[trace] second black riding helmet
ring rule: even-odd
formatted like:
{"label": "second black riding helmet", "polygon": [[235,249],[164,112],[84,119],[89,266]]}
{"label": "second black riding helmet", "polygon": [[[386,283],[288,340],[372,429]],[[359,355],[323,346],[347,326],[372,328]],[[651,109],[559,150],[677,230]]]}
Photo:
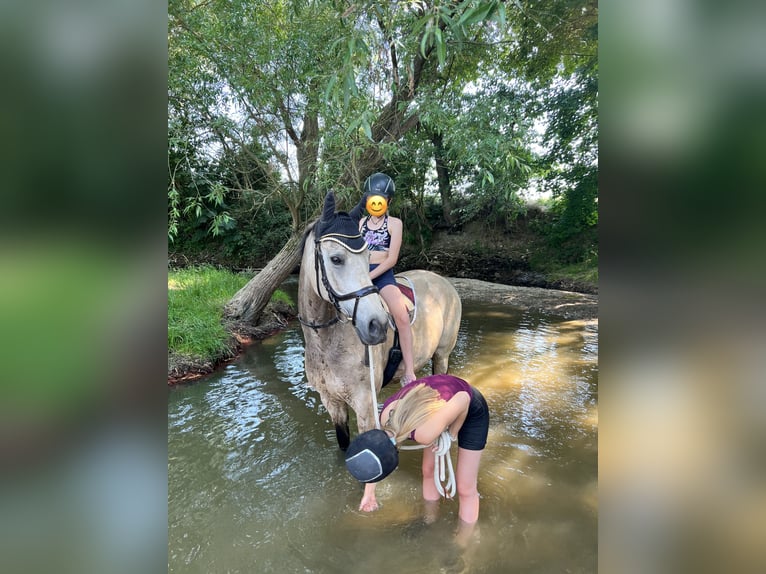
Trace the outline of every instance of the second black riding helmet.
{"label": "second black riding helmet", "polygon": [[364,184],[364,194],[368,196],[381,195],[389,199],[394,196],[395,186],[394,181],[386,174],[378,172],[368,177]]}

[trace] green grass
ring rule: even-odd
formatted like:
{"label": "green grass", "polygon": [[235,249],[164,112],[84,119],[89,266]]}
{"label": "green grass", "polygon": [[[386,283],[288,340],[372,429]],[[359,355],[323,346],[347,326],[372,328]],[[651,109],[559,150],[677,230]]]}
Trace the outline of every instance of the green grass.
{"label": "green grass", "polygon": [[598,266],[588,262],[567,265],[551,271],[547,274],[551,280],[567,279],[587,283],[598,284]]}
{"label": "green grass", "polygon": [[532,247],[529,260],[532,271],[543,273],[548,281],[566,280],[587,283],[597,284],[599,279],[598,254],[595,248],[591,249],[589,254],[584,260],[574,263],[562,263],[557,260],[555,248],[542,242]]}
{"label": "green grass", "polygon": [[540,266],[542,271],[546,274],[547,278],[552,281],[559,280],[570,280],[588,283],[597,284],[599,274],[597,253],[593,252],[583,261],[570,264],[564,264],[556,263],[553,257],[548,259],[543,263],[541,258],[536,259],[538,263],[542,263]]}
{"label": "green grass", "polygon": [[[168,352],[205,360],[213,360],[227,357],[232,355],[231,338],[222,323],[222,312],[224,304],[243,286],[249,281],[250,276],[210,267],[195,267],[168,272]],[[271,300],[290,298],[282,292],[277,290]]]}
{"label": "green grass", "polygon": [[274,302],[283,302],[288,304],[294,307],[294,302],[288,294],[281,290],[277,290],[272,294],[271,301]]}

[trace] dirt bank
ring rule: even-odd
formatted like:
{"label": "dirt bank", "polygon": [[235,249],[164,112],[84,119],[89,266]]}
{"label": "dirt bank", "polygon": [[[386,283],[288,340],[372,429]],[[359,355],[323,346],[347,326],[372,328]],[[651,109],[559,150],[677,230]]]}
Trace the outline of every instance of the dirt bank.
{"label": "dirt bank", "polygon": [[398,272],[410,269],[427,269],[446,277],[478,279],[489,283],[575,292],[598,295],[598,287],[587,267],[583,267],[572,276],[573,269],[543,272],[544,262],[548,262],[552,254],[546,239],[535,229],[534,222],[543,216],[538,212],[531,209],[527,216],[516,221],[510,231],[501,231],[477,222],[469,223],[460,231],[435,231],[429,247],[425,250],[409,244],[404,246],[397,267]]}
{"label": "dirt bank", "polygon": [[463,300],[503,304],[526,310],[559,316],[571,320],[597,320],[598,312],[598,295],[532,287],[524,287],[500,284],[475,279],[461,278],[449,278]]}

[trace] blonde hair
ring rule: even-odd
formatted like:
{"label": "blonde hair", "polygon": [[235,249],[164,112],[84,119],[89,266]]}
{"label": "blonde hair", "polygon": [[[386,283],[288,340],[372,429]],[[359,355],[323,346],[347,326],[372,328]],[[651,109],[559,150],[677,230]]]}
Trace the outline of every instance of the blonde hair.
{"label": "blonde hair", "polygon": [[410,437],[411,432],[418,428],[432,413],[440,409],[445,403],[438,391],[429,387],[424,383],[420,383],[399,398],[395,408],[389,412],[388,420],[382,428],[392,433],[396,444],[400,444]]}

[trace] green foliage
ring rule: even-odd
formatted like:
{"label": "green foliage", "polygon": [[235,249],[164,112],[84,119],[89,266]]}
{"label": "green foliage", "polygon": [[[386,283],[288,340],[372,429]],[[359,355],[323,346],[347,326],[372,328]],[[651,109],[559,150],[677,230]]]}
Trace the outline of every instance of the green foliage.
{"label": "green foliage", "polygon": [[549,99],[551,121],[545,138],[551,147],[545,159],[550,167],[543,184],[554,192],[554,212],[558,219],[551,228],[550,239],[553,245],[559,248],[559,260],[566,262],[582,261],[597,246],[598,200],[597,135],[596,126],[597,68],[594,62],[589,65],[578,68],[568,84],[552,92]]}
{"label": "green foliage", "polygon": [[598,21],[598,3],[594,0],[515,0],[516,9],[510,18],[518,33],[515,39],[515,49],[507,54],[508,64],[517,69],[538,87],[548,86],[558,76],[567,76],[585,60],[597,59]]}
{"label": "green foliage", "polygon": [[538,249],[532,251],[530,259],[530,269],[544,274],[547,280],[553,282],[561,280],[580,282],[588,284],[597,284],[599,279],[598,266],[598,255],[597,248],[593,247],[574,262],[562,262],[559,249],[547,243]]}
{"label": "green foliage", "polygon": [[[172,250],[209,254],[235,267],[263,266],[293,231],[315,215],[326,190],[334,189],[343,208],[356,203],[360,182],[373,170],[386,169],[396,178],[398,194],[391,211],[405,220],[406,241],[426,249],[433,229],[445,225],[438,194],[453,204],[455,217],[446,220],[461,225],[477,219],[506,230],[524,210],[522,195],[533,179],[555,194],[552,208],[556,223],[544,228],[564,261],[582,258],[596,248],[597,204],[595,177],[597,166],[597,5],[590,1],[521,1],[479,0],[389,3],[367,0],[353,3],[292,0],[255,4],[246,0],[169,1],[168,230]],[[442,162],[449,174],[451,189],[440,189],[433,175],[434,135],[443,143]]]}
{"label": "green foliage", "polygon": [[582,260],[576,263],[561,267],[555,270],[551,275],[551,280],[564,279],[578,281],[585,283],[597,284],[599,280],[598,257],[598,251],[594,248],[589,251]]}
{"label": "green foliage", "polygon": [[568,263],[582,261],[591,256],[597,247],[598,243],[597,225],[598,221],[597,202],[597,178],[594,170],[589,170],[584,172],[574,187],[570,189],[556,202],[552,211],[555,218],[550,228],[549,239],[552,245],[557,248],[557,260]]}
{"label": "green foliage", "polygon": [[511,190],[503,190],[493,185],[483,185],[474,190],[470,197],[457,203],[455,211],[457,225],[462,226],[474,221],[484,221],[488,225],[502,230],[509,229],[516,218],[525,213],[526,205],[522,198]]}
{"label": "green foliage", "polygon": [[[265,187],[284,201],[293,215],[295,228],[302,226],[303,204],[316,205],[327,188],[349,194],[387,153],[385,148],[398,145],[402,123],[412,126],[421,102],[415,103],[416,90],[422,90],[424,98],[455,81],[458,91],[482,56],[477,53],[468,58],[463,57],[464,49],[505,23],[505,7],[500,0],[460,2],[406,3],[359,2],[354,4],[305,2],[298,0],[261,4],[239,0],[196,3],[189,0],[171,0],[169,7],[169,111],[171,134],[183,118],[191,128],[178,135],[202,144],[190,146],[195,150],[238,149],[250,134],[267,152],[260,165],[266,175]],[[183,214],[174,186],[169,186],[170,236],[175,237],[179,212]],[[228,222],[224,213],[213,219],[210,233],[218,233]]]}
{"label": "green foliage", "polygon": [[172,250],[184,254],[193,260],[212,260],[233,268],[244,268],[263,267],[281,248],[289,237],[291,228],[291,215],[281,202],[271,200],[254,212],[245,201],[235,205],[231,212],[233,216],[230,224],[223,228],[217,236],[212,237],[208,232],[213,215],[204,213],[196,220],[182,227],[178,238],[171,246]]}
{"label": "green foliage", "polygon": [[[232,339],[222,323],[222,307],[249,280],[247,276],[207,266],[201,266],[168,272],[168,349],[171,353],[212,361],[230,356],[234,351]],[[284,300],[292,304],[290,298],[283,292],[277,291],[271,300]]]}

